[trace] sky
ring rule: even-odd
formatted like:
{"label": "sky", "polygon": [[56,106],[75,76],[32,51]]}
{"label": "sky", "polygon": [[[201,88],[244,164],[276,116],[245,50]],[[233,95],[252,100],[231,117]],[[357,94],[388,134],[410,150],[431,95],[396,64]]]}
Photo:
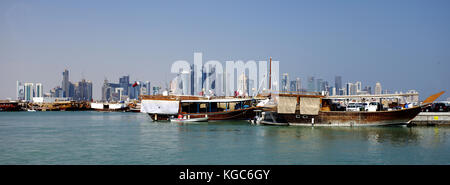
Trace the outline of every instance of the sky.
{"label": "sky", "polygon": [[357,0],[327,1],[323,0],[309,1],[235,1],[231,0],[203,1],[114,1],[87,0],[73,1],[44,1],[0,0],[0,99],[16,97],[16,81],[42,83],[46,92],[61,84],[64,68],[70,71],[70,81],[77,82],[84,78],[93,82],[94,99],[101,99],[101,87],[105,78],[116,83],[122,75],[130,75],[130,80],[150,81],[154,85],[163,85],[174,77],[170,72],[170,65],[177,60],[185,60],[193,64],[193,52],[203,52],[203,61],[214,60],[224,62],[228,60],[267,60],[271,57],[280,62],[280,74],[288,72],[291,79],[300,77],[305,88],[307,75],[327,80],[334,86],[334,75],[341,75],[343,83],[361,81],[363,86],[373,86],[379,81],[383,88],[392,91],[406,91],[412,89],[419,91],[421,99],[443,90],[447,92],[441,99],[447,99],[450,95],[450,1],[385,0],[361,1]]}

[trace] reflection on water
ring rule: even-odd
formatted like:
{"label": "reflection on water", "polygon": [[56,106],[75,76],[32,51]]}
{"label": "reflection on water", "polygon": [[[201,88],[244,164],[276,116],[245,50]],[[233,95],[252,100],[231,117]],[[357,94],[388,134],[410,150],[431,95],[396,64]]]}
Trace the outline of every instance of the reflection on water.
{"label": "reflection on water", "polygon": [[191,124],[177,124],[166,122],[152,122],[147,115],[134,113],[70,112],[44,112],[26,113],[0,113],[0,164],[450,164],[449,127],[313,127],[253,126],[245,122],[218,122]]}
{"label": "reflection on water", "polygon": [[310,140],[319,138],[326,140],[367,140],[374,143],[374,144],[378,143],[389,142],[395,144],[399,144],[412,143],[417,142],[419,135],[418,130],[416,129],[404,127],[275,127],[277,128],[264,129],[263,135],[271,137],[276,137],[292,139],[293,138],[305,140]]}

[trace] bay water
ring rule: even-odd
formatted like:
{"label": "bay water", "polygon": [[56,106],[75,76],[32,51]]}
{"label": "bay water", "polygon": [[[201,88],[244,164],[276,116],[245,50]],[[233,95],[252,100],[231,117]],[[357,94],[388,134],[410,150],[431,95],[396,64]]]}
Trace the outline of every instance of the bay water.
{"label": "bay water", "polygon": [[408,127],[404,126],[380,127],[309,127],[287,126],[254,126],[244,121],[228,121],[190,124],[176,124],[168,122],[153,122],[148,115],[142,113],[100,112],[0,112],[0,165],[18,164],[61,165],[162,165],[278,165],[329,164],[450,164],[450,127]]}

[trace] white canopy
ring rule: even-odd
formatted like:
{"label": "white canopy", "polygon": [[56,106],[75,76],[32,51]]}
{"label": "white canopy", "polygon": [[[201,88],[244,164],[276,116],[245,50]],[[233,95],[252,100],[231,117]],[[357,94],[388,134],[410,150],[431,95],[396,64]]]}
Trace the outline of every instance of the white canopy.
{"label": "white canopy", "polygon": [[309,115],[318,115],[320,109],[320,105],[321,103],[320,98],[314,98],[304,97],[300,97],[300,114]]}
{"label": "white canopy", "polygon": [[180,102],[185,103],[214,103],[212,102],[219,103],[236,102],[249,101],[253,100],[251,99],[213,99],[211,100],[183,100]]}
{"label": "white canopy", "polygon": [[166,114],[177,114],[179,110],[179,101],[156,100],[142,100],[141,105],[141,112],[143,113],[147,113]]}
{"label": "white canopy", "polygon": [[296,110],[297,101],[297,97],[288,97],[280,96],[278,102],[278,108],[277,106],[278,113],[285,114],[294,114]]}

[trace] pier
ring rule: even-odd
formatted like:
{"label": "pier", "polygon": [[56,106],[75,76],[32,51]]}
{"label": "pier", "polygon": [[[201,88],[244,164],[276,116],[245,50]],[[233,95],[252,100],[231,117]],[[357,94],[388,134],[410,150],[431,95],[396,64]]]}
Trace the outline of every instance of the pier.
{"label": "pier", "polygon": [[450,112],[420,112],[410,123],[410,125],[415,126],[426,126],[445,125],[450,126]]}

